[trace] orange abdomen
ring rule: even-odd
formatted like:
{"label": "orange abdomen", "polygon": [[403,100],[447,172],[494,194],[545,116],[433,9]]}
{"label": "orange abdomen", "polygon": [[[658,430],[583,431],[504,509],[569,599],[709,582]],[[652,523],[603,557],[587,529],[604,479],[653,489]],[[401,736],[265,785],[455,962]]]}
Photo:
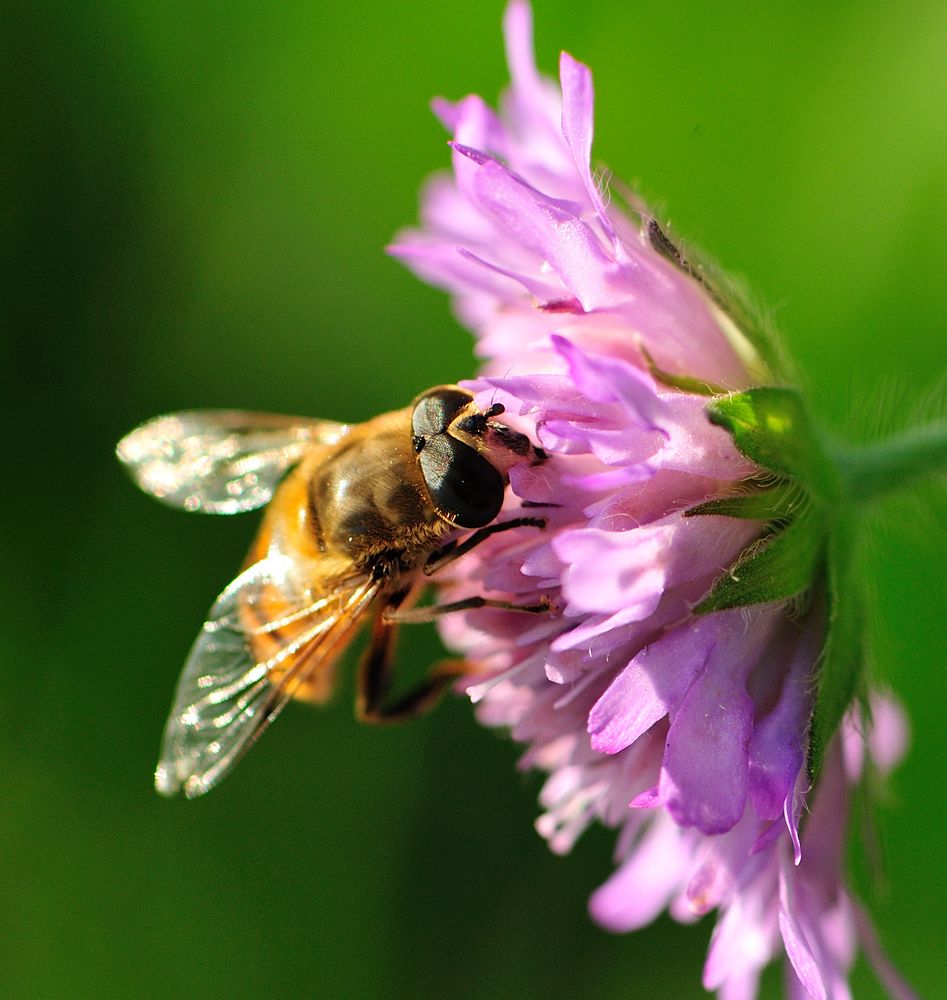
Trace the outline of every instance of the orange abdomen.
{"label": "orange abdomen", "polygon": [[[294,470],[281,485],[267,509],[261,526],[248,554],[247,565],[255,563],[275,550],[291,557],[300,577],[295,586],[273,584],[262,588],[252,604],[244,602],[239,612],[256,662],[270,664],[268,675],[271,684],[289,683],[294,698],[322,704],[332,695],[335,679],[335,665],[347,644],[338,640],[338,620],[345,594],[337,594],[340,578],[351,572],[351,562],[320,551],[318,533],[308,501],[309,474],[315,454]],[[306,642],[306,637],[331,632],[335,627],[336,641],[328,636],[318,643]]]}

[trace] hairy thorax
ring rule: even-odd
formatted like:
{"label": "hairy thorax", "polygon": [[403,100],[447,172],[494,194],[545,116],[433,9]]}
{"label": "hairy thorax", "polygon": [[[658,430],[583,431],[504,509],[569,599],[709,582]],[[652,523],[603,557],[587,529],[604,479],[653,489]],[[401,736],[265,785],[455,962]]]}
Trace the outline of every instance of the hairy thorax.
{"label": "hairy thorax", "polygon": [[451,530],[450,524],[438,515],[427,494],[411,439],[409,410],[386,414],[358,427],[333,446],[315,448],[281,486],[268,513],[270,536],[282,544],[288,543],[319,560],[324,572],[335,562],[341,574],[353,569],[380,577],[415,569]]}

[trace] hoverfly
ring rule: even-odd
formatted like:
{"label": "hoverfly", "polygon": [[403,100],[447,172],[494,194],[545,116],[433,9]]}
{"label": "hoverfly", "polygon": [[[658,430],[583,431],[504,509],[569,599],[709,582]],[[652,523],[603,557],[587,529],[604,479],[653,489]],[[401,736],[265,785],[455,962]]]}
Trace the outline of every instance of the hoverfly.
{"label": "hoverfly", "polygon": [[[422,392],[410,406],[356,425],[229,411],[192,411],[159,417],[130,432],[116,448],[140,488],[173,507],[226,515],[269,505],[242,572],[218,597],[185,662],[166,726],[154,783],[162,795],[201,796],[226,775],[292,698],[322,704],[332,692],[336,663],[363,621],[371,620],[371,637],[358,674],[356,713],[362,721],[377,722],[412,716],[432,705],[453,674],[437,667],[410,692],[390,703],[394,638],[398,623],[429,621],[439,614],[485,606],[536,613],[548,610],[547,602],[523,605],[477,597],[435,607],[411,607],[429,576],[494,533],[524,526],[544,527],[543,519],[524,516],[496,523],[513,463],[541,463],[547,456],[524,435],[497,421],[502,404],[478,410],[471,393],[449,384]],[[458,540],[458,529],[473,529],[467,539]]]}

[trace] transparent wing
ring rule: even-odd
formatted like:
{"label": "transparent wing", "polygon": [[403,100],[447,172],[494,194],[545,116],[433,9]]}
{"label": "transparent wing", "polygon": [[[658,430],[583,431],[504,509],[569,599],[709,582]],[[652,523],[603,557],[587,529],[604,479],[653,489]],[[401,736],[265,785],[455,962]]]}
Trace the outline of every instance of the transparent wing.
{"label": "transparent wing", "polygon": [[[203,794],[226,775],[275,718],[297,689],[320,667],[329,670],[379,590],[378,582],[359,576],[323,596],[307,594],[293,560],[276,553],[246,569],[218,598],[185,663],[165,729],[155,781],[158,792],[171,796],[182,790],[188,799]],[[280,609],[279,617],[272,617],[275,607]]]}
{"label": "transparent wing", "polygon": [[332,422],[237,411],[187,411],[158,417],[133,430],[120,441],[115,452],[142,490],[173,507],[216,514],[232,514],[256,509],[269,501],[282,476],[314,444],[333,444],[348,432],[349,426]]}

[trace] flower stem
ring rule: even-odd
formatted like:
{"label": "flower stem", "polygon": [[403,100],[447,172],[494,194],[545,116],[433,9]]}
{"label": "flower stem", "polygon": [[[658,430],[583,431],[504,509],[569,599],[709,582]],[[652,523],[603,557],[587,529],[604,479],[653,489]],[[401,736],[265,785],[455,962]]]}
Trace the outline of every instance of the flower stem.
{"label": "flower stem", "polygon": [[947,421],[941,421],[924,427],[915,428],[881,442],[857,448],[850,448],[836,453],[836,459],[846,494],[856,504],[866,504],[885,496],[909,487],[923,478],[947,473]]}

